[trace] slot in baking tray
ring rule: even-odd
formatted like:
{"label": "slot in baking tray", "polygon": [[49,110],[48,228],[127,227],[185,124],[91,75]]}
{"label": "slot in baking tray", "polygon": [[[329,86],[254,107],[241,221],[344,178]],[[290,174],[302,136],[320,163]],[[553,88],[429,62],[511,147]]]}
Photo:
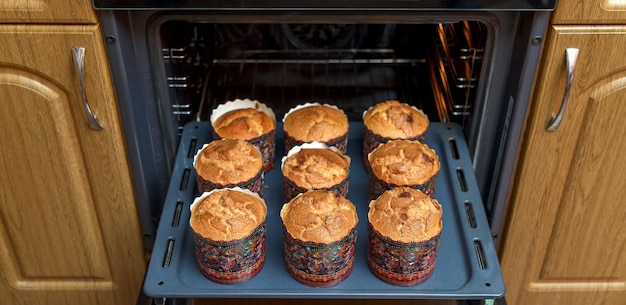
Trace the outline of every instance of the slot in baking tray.
{"label": "slot in baking tray", "polygon": [[266,262],[260,273],[247,282],[234,285],[217,284],[203,277],[197,266],[189,221],[190,215],[189,206],[198,194],[193,166],[193,156],[202,145],[210,140],[212,132],[209,122],[194,122],[186,125],[180,143],[153,250],[144,283],[144,291],[148,296],[162,298],[325,298],[342,299],[347,298],[380,299],[384,298],[439,299],[495,299],[504,296],[505,287],[467,148],[461,128],[457,124],[443,123],[431,123],[427,133],[427,144],[437,152],[442,164],[434,196],[443,206],[443,227],[436,265],[432,276],[421,284],[410,287],[403,287],[387,284],[378,279],[369,271],[366,261],[367,220],[369,179],[362,164],[362,122],[350,122],[348,153],[352,159],[348,198],[356,205],[359,218],[354,268],[351,275],[339,285],[323,288],[316,288],[303,285],[291,278],[287,271],[283,257],[282,233],[279,212],[283,204],[280,160],[284,152],[282,137],[282,124],[277,127],[276,167],[265,174],[265,198],[268,208],[267,219]]}

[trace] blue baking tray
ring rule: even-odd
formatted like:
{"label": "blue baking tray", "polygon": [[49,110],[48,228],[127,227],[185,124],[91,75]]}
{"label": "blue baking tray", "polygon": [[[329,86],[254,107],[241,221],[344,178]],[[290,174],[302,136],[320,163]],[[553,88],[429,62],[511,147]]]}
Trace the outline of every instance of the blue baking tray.
{"label": "blue baking tray", "polygon": [[193,122],[185,126],[180,143],[153,250],[144,282],[144,291],[147,296],[158,298],[323,298],[342,299],[346,298],[379,299],[388,298],[401,299],[496,299],[504,296],[505,288],[501,272],[462,130],[457,124],[441,123],[431,123],[427,133],[426,143],[438,153],[442,165],[434,195],[443,207],[443,226],[436,266],[430,278],[417,286],[403,287],[387,284],[376,278],[368,269],[366,259],[367,220],[369,179],[362,164],[362,122],[350,122],[348,153],[352,159],[348,198],[356,205],[359,218],[354,267],[352,273],[344,282],[332,287],[320,288],[306,286],[292,279],[287,271],[283,257],[282,233],[279,212],[283,204],[280,160],[284,152],[281,124],[277,129],[276,167],[265,174],[265,198],[268,209],[267,217],[266,262],[261,272],[247,282],[234,285],[217,284],[203,277],[196,264],[194,248],[189,223],[190,205],[198,194],[193,166],[193,156],[202,145],[210,140],[213,133],[209,122]]}

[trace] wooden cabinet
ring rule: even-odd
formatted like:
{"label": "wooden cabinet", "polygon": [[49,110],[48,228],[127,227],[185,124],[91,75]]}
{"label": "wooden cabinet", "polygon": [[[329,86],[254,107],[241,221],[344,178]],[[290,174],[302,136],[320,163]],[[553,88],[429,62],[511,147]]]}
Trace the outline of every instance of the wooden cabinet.
{"label": "wooden cabinet", "polygon": [[[141,289],[146,263],[130,174],[114,92],[98,20],[90,0],[12,0],[0,2],[0,135],[0,264],[0,294],[3,304],[48,304],[57,305],[90,304],[136,304]],[[84,91],[91,109],[103,127],[100,131],[92,130],[88,124],[79,78],[72,52],[74,46],[84,46]]]}
{"label": "wooden cabinet", "polygon": [[69,24],[95,24],[98,20],[93,8],[91,1],[87,0],[25,0],[4,0],[0,2],[0,23],[46,23]]}
{"label": "wooden cabinet", "polygon": [[603,24],[626,24],[626,0],[557,0],[557,8],[552,19],[553,24],[592,24],[596,25]]}
{"label": "wooden cabinet", "polygon": [[[626,0],[581,1],[577,0],[559,0],[545,42],[539,75],[517,166],[518,170],[510,197],[509,211],[500,246],[501,263],[507,289],[507,304],[585,304],[623,304],[626,299],[626,197],[626,159],[623,152],[626,148],[626,60],[623,52],[626,45]],[[560,106],[565,88],[566,48],[577,48],[579,52],[573,80],[562,123],[556,131],[546,131],[548,124]]]}
{"label": "wooden cabinet", "polygon": [[[135,304],[141,289],[146,264],[128,164],[113,88],[99,26],[94,25],[0,25],[0,172],[0,294],[3,304],[62,304]],[[79,81],[71,50],[73,46],[85,46],[85,90],[91,107],[104,129],[96,132],[88,126]]]}
{"label": "wooden cabinet", "polygon": [[[507,224],[504,231],[500,250],[502,270],[507,288],[506,301],[511,305],[534,304],[602,305],[622,304],[626,298],[626,167],[626,60],[623,49],[626,44],[626,26],[585,26],[553,25],[549,32],[544,50],[541,70],[518,164],[518,171],[510,199]],[[579,56],[574,78],[562,123],[556,131],[546,131],[548,124],[561,101],[564,90],[565,48],[579,48]]]}

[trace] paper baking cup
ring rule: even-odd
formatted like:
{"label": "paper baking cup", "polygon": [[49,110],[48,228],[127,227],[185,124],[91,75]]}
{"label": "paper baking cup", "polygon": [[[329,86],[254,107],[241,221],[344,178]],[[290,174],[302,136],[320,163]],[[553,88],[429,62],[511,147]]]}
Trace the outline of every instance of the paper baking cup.
{"label": "paper baking cup", "polygon": [[285,259],[288,272],[292,278],[305,285],[313,287],[325,287],[337,285],[345,280],[352,272],[354,261],[354,254],[356,242],[356,228],[353,228],[348,235],[341,240],[333,243],[322,243],[308,242],[293,238],[283,226],[284,238]]}
{"label": "paper baking cup", "polygon": [[368,200],[373,200],[379,197],[384,191],[392,189],[396,187],[407,187],[421,191],[427,195],[432,198],[434,194],[437,181],[438,177],[438,172],[429,178],[426,182],[422,184],[400,185],[395,184],[386,182],[387,181],[382,180],[372,173],[370,176],[370,182],[369,195]]}
{"label": "paper baking cup", "polygon": [[406,242],[396,241],[384,236],[377,231],[368,222],[368,234],[367,263],[370,270],[377,278],[389,284],[400,286],[413,286],[423,282],[430,277],[434,269],[440,240],[440,233],[427,240],[416,242]]}
{"label": "paper baking cup", "polygon": [[[240,239],[228,240],[215,240],[206,238],[192,230],[196,259],[200,272],[211,281],[222,284],[235,284],[242,283],[250,279],[260,272],[263,267],[265,260],[266,228],[266,223],[264,220],[251,234]],[[197,198],[192,205],[200,201],[211,192],[208,192]],[[245,192],[258,197],[256,194],[246,190],[234,189]]]}
{"label": "paper baking cup", "polygon": [[[254,108],[266,114],[276,123],[276,116],[272,109],[266,105],[256,100],[244,99],[236,99],[217,106],[212,112],[210,116],[210,121],[212,126],[217,119],[226,113],[237,109]],[[263,170],[267,171],[274,168],[274,164],[276,140],[276,128],[255,138],[249,139],[243,139],[256,146],[261,151],[263,158]],[[215,132],[213,128],[213,135],[216,140],[222,137]]]}
{"label": "paper baking cup", "polygon": [[320,142],[314,142],[310,143],[306,143],[293,147],[281,160],[281,172],[286,159],[297,153],[302,149],[307,149],[311,148],[316,149],[328,149],[340,155],[347,160],[348,165],[346,178],[340,182],[329,187],[317,188],[306,188],[298,185],[292,180],[285,176],[283,176],[283,199],[287,202],[299,194],[307,192],[309,190],[318,189],[335,192],[345,197],[347,197],[349,189],[349,182],[351,162],[351,158],[347,155],[343,154],[338,148],[330,146]]}
{"label": "paper baking cup", "polygon": [[[373,132],[364,123],[363,154],[363,163],[368,173],[370,169],[369,165],[369,161],[367,157],[369,153],[382,144],[386,143],[392,140],[397,140],[401,138],[391,138],[382,136],[377,134]],[[427,130],[424,131],[424,132],[418,135],[412,137],[402,138],[406,140],[417,141],[425,143]],[[412,108],[426,116],[423,111],[413,106],[409,106]],[[364,111],[362,117],[364,118],[366,113],[370,109],[375,106],[371,106],[368,110]]]}
{"label": "paper baking cup", "polygon": [[[347,131],[345,134],[335,138],[325,141],[317,141],[325,144],[329,146],[335,147],[340,150],[344,155],[347,151],[348,133]],[[345,114],[342,109],[334,105],[317,103],[305,103],[290,109],[284,116],[282,121],[284,123],[287,117],[292,113],[297,110],[308,107],[313,106],[321,106],[319,105],[330,107],[338,110]],[[288,151],[294,147],[301,145],[308,142],[299,140],[288,134],[288,132],[284,129],[284,137],[285,151]]]}
{"label": "paper baking cup", "polygon": [[[212,181],[208,178],[203,177],[196,172],[196,180],[198,189],[200,193],[207,192],[217,189],[221,189],[238,187],[240,188],[247,189],[258,194],[262,197],[264,196],[264,171],[262,167],[257,174],[251,178],[247,180],[239,182],[225,183],[227,184]],[[208,143],[203,145],[201,149],[200,148],[194,157],[193,165],[195,170],[195,168],[197,158],[201,151],[209,145]]]}

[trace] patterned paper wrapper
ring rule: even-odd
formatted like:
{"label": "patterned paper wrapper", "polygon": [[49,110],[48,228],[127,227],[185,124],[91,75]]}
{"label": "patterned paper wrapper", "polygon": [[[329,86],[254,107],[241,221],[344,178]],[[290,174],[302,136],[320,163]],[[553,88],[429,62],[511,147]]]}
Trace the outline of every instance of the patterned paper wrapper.
{"label": "patterned paper wrapper", "polygon": [[[329,146],[335,147],[345,155],[347,151],[348,135],[348,131],[345,134],[335,138],[325,141],[318,141]],[[308,142],[297,139],[289,135],[285,129],[284,133],[284,137],[285,151],[290,151],[293,147],[301,145]],[[291,109],[287,112],[283,118],[283,124],[287,116],[297,110],[311,106],[323,105],[337,109],[342,112],[344,111],[334,105],[327,104],[313,103],[304,103],[306,104],[299,105]]]}
{"label": "patterned paper wrapper", "polygon": [[[212,112],[210,116],[210,121],[212,126],[217,119],[224,114],[234,110],[248,108],[253,108],[261,111],[268,115],[276,123],[276,116],[272,109],[259,101],[247,99],[236,99],[217,106]],[[243,139],[256,146],[261,151],[263,158],[263,170],[268,171],[274,167],[276,139],[276,129],[272,130],[255,138],[249,139]],[[216,140],[222,137],[215,132],[213,128],[213,135]]]}
{"label": "patterned paper wrapper", "polygon": [[285,257],[288,272],[292,278],[305,285],[313,287],[327,287],[336,285],[341,283],[351,274],[353,266],[356,241],[356,228],[353,228],[348,235],[341,240],[333,243],[322,243],[308,242],[293,238],[283,226]]}
{"label": "patterned paper wrapper", "polygon": [[[310,143],[305,143],[293,147],[281,161],[281,171],[286,159],[291,156],[297,153],[302,149],[312,148],[319,149],[329,149],[341,155],[348,161],[347,175],[345,179],[338,183],[329,187],[319,188],[311,188],[314,189],[319,189],[336,192],[345,197],[347,197],[349,189],[349,182],[351,159],[348,155],[343,154],[338,148],[326,145],[325,143],[319,142],[314,142]],[[283,198],[285,202],[291,200],[299,194],[304,193],[311,189],[299,186],[292,180],[285,176],[283,176]]]}
{"label": "patterned paper wrapper", "polygon": [[[266,223],[264,220],[251,234],[240,239],[228,240],[215,240],[203,237],[192,229],[196,260],[200,271],[205,277],[214,282],[222,284],[235,284],[242,283],[252,278],[262,270],[265,260],[266,228]],[[194,203],[200,200],[211,192],[207,192],[200,197],[198,197]]]}
{"label": "patterned paper wrapper", "polygon": [[[364,124],[363,153],[363,162],[364,166],[369,174],[370,170],[369,161],[367,157],[369,154],[371,152],[379,146],[392,140],[397,140],[397,138],[384,137],[373,132]],[[425,143],[426,139],[426,135],[427,131],[425,131],[418,135],[411,137],[403,138],[407,140],[418,141]],[[413,108],[417,111],[422,113],[424,112],[415,107],[411,106]],[[363,114],[363,118],[367,112],[367,110]]]}
{"label": "patterned paper wrapper", "polygon": [[380,179],[374,174],[370,174],[370,182],[369,195],[368,200],[373,200],[379,197],[384,191],[392,189],[396,187],[407,187],[419,190],[432,198],[434,194],[437,182],[438,176],[438,172],[431,176],[424,184],[400,185],[392,184]]}
{"label": "patterned paper wrapper", "polygon": [[[217,189],[221,189],[238,187],[249,190],[258,194],[262,197],[264,197],[264,171],[262,168],[255,176],[247,180],[239,182],[227,183],[219,183],[212,181],[208,178],[203,177],[196,172],[196,176],[197,186],[200,193],[207,192]],[[201,151],[209,145],[205,143],[202,148],[195,154],[193,164],[195,169],[196,160]]]}
{"label": "patterned paper wrapper", "polygon": [[384,236],[374,229],[371,224],[368,224],[368,234],[367,263],[370,270],[374,276],[387,283],[398,286],[413,286],[421,283],[428,279],[432,273],[435,266],[437,254],[439,246],[440,233],[427,240],[407,243],[407,242],[396,241]]}

